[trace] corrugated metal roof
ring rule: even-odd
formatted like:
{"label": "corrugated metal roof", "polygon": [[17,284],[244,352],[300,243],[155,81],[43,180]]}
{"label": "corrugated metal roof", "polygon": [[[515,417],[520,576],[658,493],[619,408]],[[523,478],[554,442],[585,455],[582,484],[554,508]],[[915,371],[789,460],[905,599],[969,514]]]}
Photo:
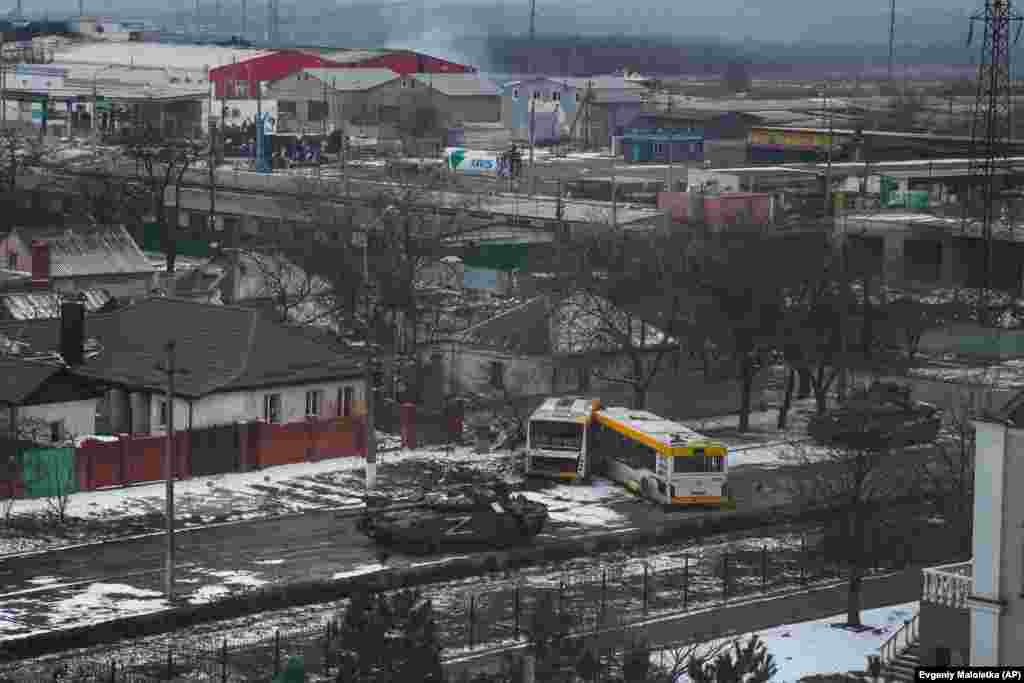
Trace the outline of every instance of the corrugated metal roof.
{"label": "corrugated metal roof", "polygon": [[154,273],[155,269],[123,226],[71,229],[37,228],[15,228],[13,232],[27,246],[37,240],[50,244],[51,276],[56,277],[71,277],[93,275]]}
{"label": "corrugated metal roof", "polygon": [[367,90],[400,78],[399,74],[389,69],[365,68],[356,69],[336,68],[305,68],[302,73],[326,83],[331,88],[340,91],[358,91]]}
{"label": "corrugated metal roof", "polygon": [[327,50],[318,52],[319,56],[325,60],[339,64],[356,64],[376,58],[392,54],[397,51],[386,49],[344,49],[342,50]]}
{"label": "corrugated metal roof", "polygon": [[[2,295],[0,302],[12,320],[21,320],[51,319],[60,317],[60,308],[62,296],[59,292],[25,292]],[[84,299],[86,312],[93,313],[103,308],[112,298],[109,292],[105,290],[86,290],[78,292]]]}
{"label": "corrugated metal roof", "polygon": [[570,87],[583,90],[587,88],[588,84],[595,90],[634,90],[639,92],[647,90],[644,86],[638,83],[627,80],[621,76],[593,76],[591,77],[552,77],[548,79],[555,82],[568,85]]}
{"label": "corrugated metal roof", "polygon": [[422,83],[431,87],[448,96],[498,96],[502,93],[496,84],[475,74],[416,74],[415,78]]}

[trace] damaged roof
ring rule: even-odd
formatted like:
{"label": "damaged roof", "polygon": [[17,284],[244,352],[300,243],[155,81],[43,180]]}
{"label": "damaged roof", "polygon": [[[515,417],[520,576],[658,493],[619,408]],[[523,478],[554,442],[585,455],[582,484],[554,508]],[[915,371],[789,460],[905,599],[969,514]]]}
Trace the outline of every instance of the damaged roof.
{"label": "damaged roof", "polygon": [[[185,397],[198,398],[212,393],[310,382],[362,375],[362,364],[359,359],[341,355],[297,331],[273,322],[258,312],[235,306],[216,305],[171,298],[151,297],[128,305],[116,311],[85,317],[85,336],[98,342],[98,352],[87,356],[85,364],[74,369],[76,374],[130,387],[162,390],[167,378],[155,367],[165,359],[165,344],[172,339],[176,342],[177,365],[188,373],[178,377],[178,392]],[[0,336],[8,346],[20,344],[19,352],[23,355],[53,353],[59,349],[60,320],[37,320],[0,325]]]}
{"label": "damaged roof", "polygon": [[17,227],[12,230],[12,237],[16,237],[28,248],[36,241],[48,243],[50,252],[50,275],[55,278],[99,275],[155,273],[156,269],[149,261],[124,226],[99,226],[95,227],[63,228],[45,227],[38,228]]}
{"label": "damaged roof", "polygon": [[[34,291],[32,292],[22,292],[0,295],[0,318],[4,317],[14,320],[27,320],[59,318],[62,296],[59,292],[45,291]],[[101,289],[90,289],[77,292],[84,300],[86,313],[94,313],[100,310],[112,301],[112,297],[109,291]]]}

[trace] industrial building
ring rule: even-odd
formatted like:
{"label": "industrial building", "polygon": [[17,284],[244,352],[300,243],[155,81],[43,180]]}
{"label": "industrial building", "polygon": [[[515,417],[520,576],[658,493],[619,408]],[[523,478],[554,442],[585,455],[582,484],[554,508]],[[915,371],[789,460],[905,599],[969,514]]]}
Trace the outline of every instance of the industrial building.
{"label": "industrial building", "polygon": [[253,98],[257,96],[255,83],[278,81],[298,73],[305,69],[386,69],[401,75],[426,73],[437,74],[457,74],[474,73],[474,68],[408,50],[372,50],[284,49],[256,54],[211,66],[209,77],[214,84],[216,98]]}

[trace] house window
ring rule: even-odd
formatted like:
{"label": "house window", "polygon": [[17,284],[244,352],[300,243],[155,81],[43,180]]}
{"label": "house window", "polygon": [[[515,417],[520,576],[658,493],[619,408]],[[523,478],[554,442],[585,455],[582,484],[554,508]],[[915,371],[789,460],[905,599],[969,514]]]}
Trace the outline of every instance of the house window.
{"label": "house window", "polygon": [[519,88],[517,87],[512,89],[512,98],[513,100],[517,100],[519,98],[520,92]]}
{"label": "house window", "polygon": [[352,415],[352,404],[354,400],[354,391],[353,387],[347,386],[339,390],[339,407],[338,405],[339,416],[347,417]]}
{"label": "house window", "polygon": [[321,403],[322,394],[321,390],[306,391],[306,417],[312,417],[319,416]]}
{"label": "house window", "polygon": [[166,427],[168,423],[168,404],[166,400],[159,401],[158,427]]}
{"label": "house window", "polygon": [[307,102],[308,110],[308,120],[313,121],[322,121],[327,118],[328,104],[326,101],[322,101],[308,100]]}
{"label": "house window", "polygon": [[267,423],[279,423],[281,419],[281,395],[278,393],[264,395],[264,418]]}
{"label": "house window", "polygon": [[297,103],[294,101],[280,100],[278,103],[278,116],[282,117],[286,116],[295,117],[297,113]]}
{"label": "house window", "polygon": [[560,101],[560,92],[556,91],[553,91],[551,95],[552,100],[557,102]]}
{"label": "house window", "polygon": [[64,440],[64,422],[62,420],[49,423],[50,435],[50,441],[56,443]]}
{"label": "house window", "polygon": [[541,92],[539,91],[534,91],[533,94],[533,98],[536,99],[540,99],[541,97]]}
{"label": "house window", "polygon": [[8,269],[15,270],[17,269],[17,252],[10,252],[7,256],[7,265]]}
{"label": "house window", "polygon": [[665,153],[665,145],[662,143],[654,143],[654,155],[661,155]]}
{"label": "house window", "polygon": [[490,366],[489,381],[491,387],[499,389],[504,387],[505,364],[499,361],[491,361]]}

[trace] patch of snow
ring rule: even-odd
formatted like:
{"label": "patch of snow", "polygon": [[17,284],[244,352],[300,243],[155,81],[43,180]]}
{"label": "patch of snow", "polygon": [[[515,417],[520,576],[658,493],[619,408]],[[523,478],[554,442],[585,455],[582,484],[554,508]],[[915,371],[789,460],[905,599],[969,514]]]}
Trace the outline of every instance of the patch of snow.
{"label": "patch of snow", "polygon": [[525,491],[520,494],[528,499],[548,506],[549,521],[577,525],[595,527],[606,527],[614,525],[621,525],[627,520],[623,515],[598,502],[608,503],[630,499],[631,495],[623,488],[600,479],[595,479],[593,486],[575,486],[562,485],[541,491]]}
{"label": "patch of snow", "polygon": [[332,577],[333,580],[366,574],[388,569],[386,566],[379,563],[371,563],[369,564],[359,565],[348,571],[335,573]]}
{"label": "patch of snow", "polygon": [[56,583],[60,580],[56,578],[48,576],[37,576],[29,579],[29,583],[36,585],[47,585]]}
{"label": "patch of snow", "polygon": [[265,585],[268,581],[255,577],[252,572],[243,570],[237,571],[208,571],[207,574],[221,578],[225,584],[230,585],[259,586]]}
{"label": "patch of snow", "polygon": [[[845,623],[845,614],[838,614],[822,619],[777,627],[738,636],[743,641],[755,634],[763,641],[767,650],[774,658],[778,670],[772,681],[776,683],[795,683],[805,676],[866,670],[867,656],[877,654],[882,644],[918,610],[918,601],[862,611],[862,623],[875,628],[860,633],[833,626]],[[664,653],[653,653],[652,664],[660,668],[664,663]],[[686,675],[676,678],[676,683],[685,683],[690,680]],[[733,641],[732,636],[724,641]],[[708,645],[724,642],[720,640]]]}
{"label": "patch of snow", "polygon": [[48,605],[51,626],[56,627],[64,626],[68,621],[79,625],[114,617],[158,611],[166,608],[166,602],[159,591],[147,590],[124,584],[92,583],[73,596]]}
{"label": "patch of snow", "polygon": [[204,586],[196,590],[189,599],[189,604],[200,604],[214,601],[231,593],[231,591],[226,585],[211,585]]}
{"label": "patch of snow", "polygon": [[254,561],[255,564],[262,565],[279,565],[284,563],[284,559],[268,559],[264,560],[258,560]]}

